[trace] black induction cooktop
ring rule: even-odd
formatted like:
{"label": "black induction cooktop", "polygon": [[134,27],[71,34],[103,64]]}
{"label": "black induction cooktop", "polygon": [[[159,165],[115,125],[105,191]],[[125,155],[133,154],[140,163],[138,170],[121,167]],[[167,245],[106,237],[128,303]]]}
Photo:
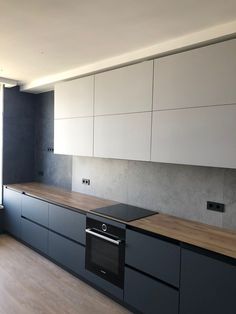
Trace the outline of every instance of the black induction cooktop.
{"label": "black induction cooktop", "polygon": [[127,222],[128,222],[139,219],[156,214],[157,214],[157,212],[129,205],[123,204],[116,204],[111,206],[95,209],[90,211],[92,212],[104,215],[113,218]]}

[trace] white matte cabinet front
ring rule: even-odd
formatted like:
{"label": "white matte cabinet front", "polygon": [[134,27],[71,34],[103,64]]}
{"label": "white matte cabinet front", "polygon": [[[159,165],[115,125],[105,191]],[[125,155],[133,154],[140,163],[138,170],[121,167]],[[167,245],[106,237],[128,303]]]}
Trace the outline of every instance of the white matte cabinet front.
{"label": "white matte cabinet front", "polygon": [[236,71],[236,39],[227,41],[187,51],[156,59],[154,66],[154,93],[153,110],[179,109],[182,108],[206,106],[232,104],[236,104],[236,85],[235,81]]}
{"label": "white matte cabinet front", "polygon": [[152,135],[152,144],[151,161],[169,163],[196,165],[232,168],[236,168],[236,105],[227,105],[221,106],[181,109],[177,110],[157,111],[153,112]]}
{"label": "white matte cabinet front", "polygon": [[88,76],[81,78],[56,84],[55,89],[55,110],[54,117],[55,119],[68,118],[72,118],[89,116],[93,116],[93,105],[94,83],[94,76]]}
{"label": "white matte cabinet front", "polygon": [[150,148],[151,126],[151,112],[146,112],[144,113],[127,114],[106,116],[96,116],[94,122],[94,156],[97,157],[116,158],[120,159],[141,160],[147,161],[150,160]]}
{"label": "white matte cabinet front", "polygon": [[109,71],[95,75],[95,96],[94,113],[95,115],[118,114],[141,112],[147,111],[151,111],[152,105],[152,96],[153,74],[153,61],[146,61],[141,63],[136,64]]}
{"label": "white matte cabinet front", "polygon": [[57,154],[73,155],[84,156],[93,156],[93,117],[81,117],[83,118],[63,119],[59,119],[54,121],[54,152]]}

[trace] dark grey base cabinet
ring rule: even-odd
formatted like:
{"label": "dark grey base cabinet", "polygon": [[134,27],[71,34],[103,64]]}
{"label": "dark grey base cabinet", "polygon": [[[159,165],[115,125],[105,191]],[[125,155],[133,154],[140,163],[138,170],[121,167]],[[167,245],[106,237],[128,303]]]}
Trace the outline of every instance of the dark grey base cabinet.
{"label": "dark grey base cabinet", "polygon": [[48,254],[53,260],[77,274],[83,276],[85,275],[85,247],[69,240],[53,232],[49,231],[49,249]]}
{"label": "dark grey base cabinet", "polygon": [[22,194],[22,211],[21,215],[26,218],[46,227],[48,227],[48,217],[49,215],[48,210],[48,206],[49,206],[47,202]]}
{"label": "dark grey base cabinet", "polygon": [[5,187],[3,192],[4,212],[4,229],[11,234],[17,238],[20,238],[21,234],[21,194],[17,192],[10,190]]}
{"label": "dark grey base cabinet", "polygon": [[179,285],[180,263],[180,246],[155,237],[143,234],[143,233],[127,229],[126,232],[126,252],[125,263],[130,266],[154,277],[176,287],[180,286]]}
{"label": "dark grey base cabinet", "polygon": [[192,251],[184,248],[182,251],[181,283],[180,306],[180,314],[236,314],[236,264],[233,264]]}
{"label": "dark grey base cabinet", "polygon": [[86,219],[86,215],[58,206],[51,204],[49,204],[49,229],[61,234],[75,241],[85,245],[85,237]]}
{"label": "dark grey base cabinet", "polygon": [[[125,274],[124,300],[126,303],[142,313],[149,314],[178,314],[179,291],[175,289],[164,284],[127,267],[125,268]],[[188,314],[192,314],[190,311]]]}
{"label": "dark grey base cabinet", "polygon": [[21,234],[21,240],[27,243],[34,248],[44,253],[44,254],[48,254],[48,230],[26,219],[22,218],[21,221],[21,229],[22,227]]}

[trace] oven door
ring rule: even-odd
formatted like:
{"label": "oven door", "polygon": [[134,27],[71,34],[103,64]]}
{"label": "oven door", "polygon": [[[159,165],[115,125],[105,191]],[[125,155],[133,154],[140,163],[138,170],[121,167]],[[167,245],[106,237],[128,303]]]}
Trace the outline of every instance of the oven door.
{"label": "oven door", "polygon": [[96,274],[106,280],[123,289],[124,279],[124,249],[125,251],[124,241],[121,240],[111,235],[102,232],[93,228],[87,228],[86,231],[86,269]]}

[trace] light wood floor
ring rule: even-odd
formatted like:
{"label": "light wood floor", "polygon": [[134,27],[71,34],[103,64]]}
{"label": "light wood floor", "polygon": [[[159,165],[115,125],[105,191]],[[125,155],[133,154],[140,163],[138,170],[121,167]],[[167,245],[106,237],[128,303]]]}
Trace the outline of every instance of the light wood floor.
{"label": "light wood floor", "polygon": [[8,235],[0,235],[0,314],[32,314],[36,313],[45,314],[69,314],[80,313],[78,314],[110,313],[114,314],[129,313],[126,309],[94,289],[27,247],[17,241]]}

